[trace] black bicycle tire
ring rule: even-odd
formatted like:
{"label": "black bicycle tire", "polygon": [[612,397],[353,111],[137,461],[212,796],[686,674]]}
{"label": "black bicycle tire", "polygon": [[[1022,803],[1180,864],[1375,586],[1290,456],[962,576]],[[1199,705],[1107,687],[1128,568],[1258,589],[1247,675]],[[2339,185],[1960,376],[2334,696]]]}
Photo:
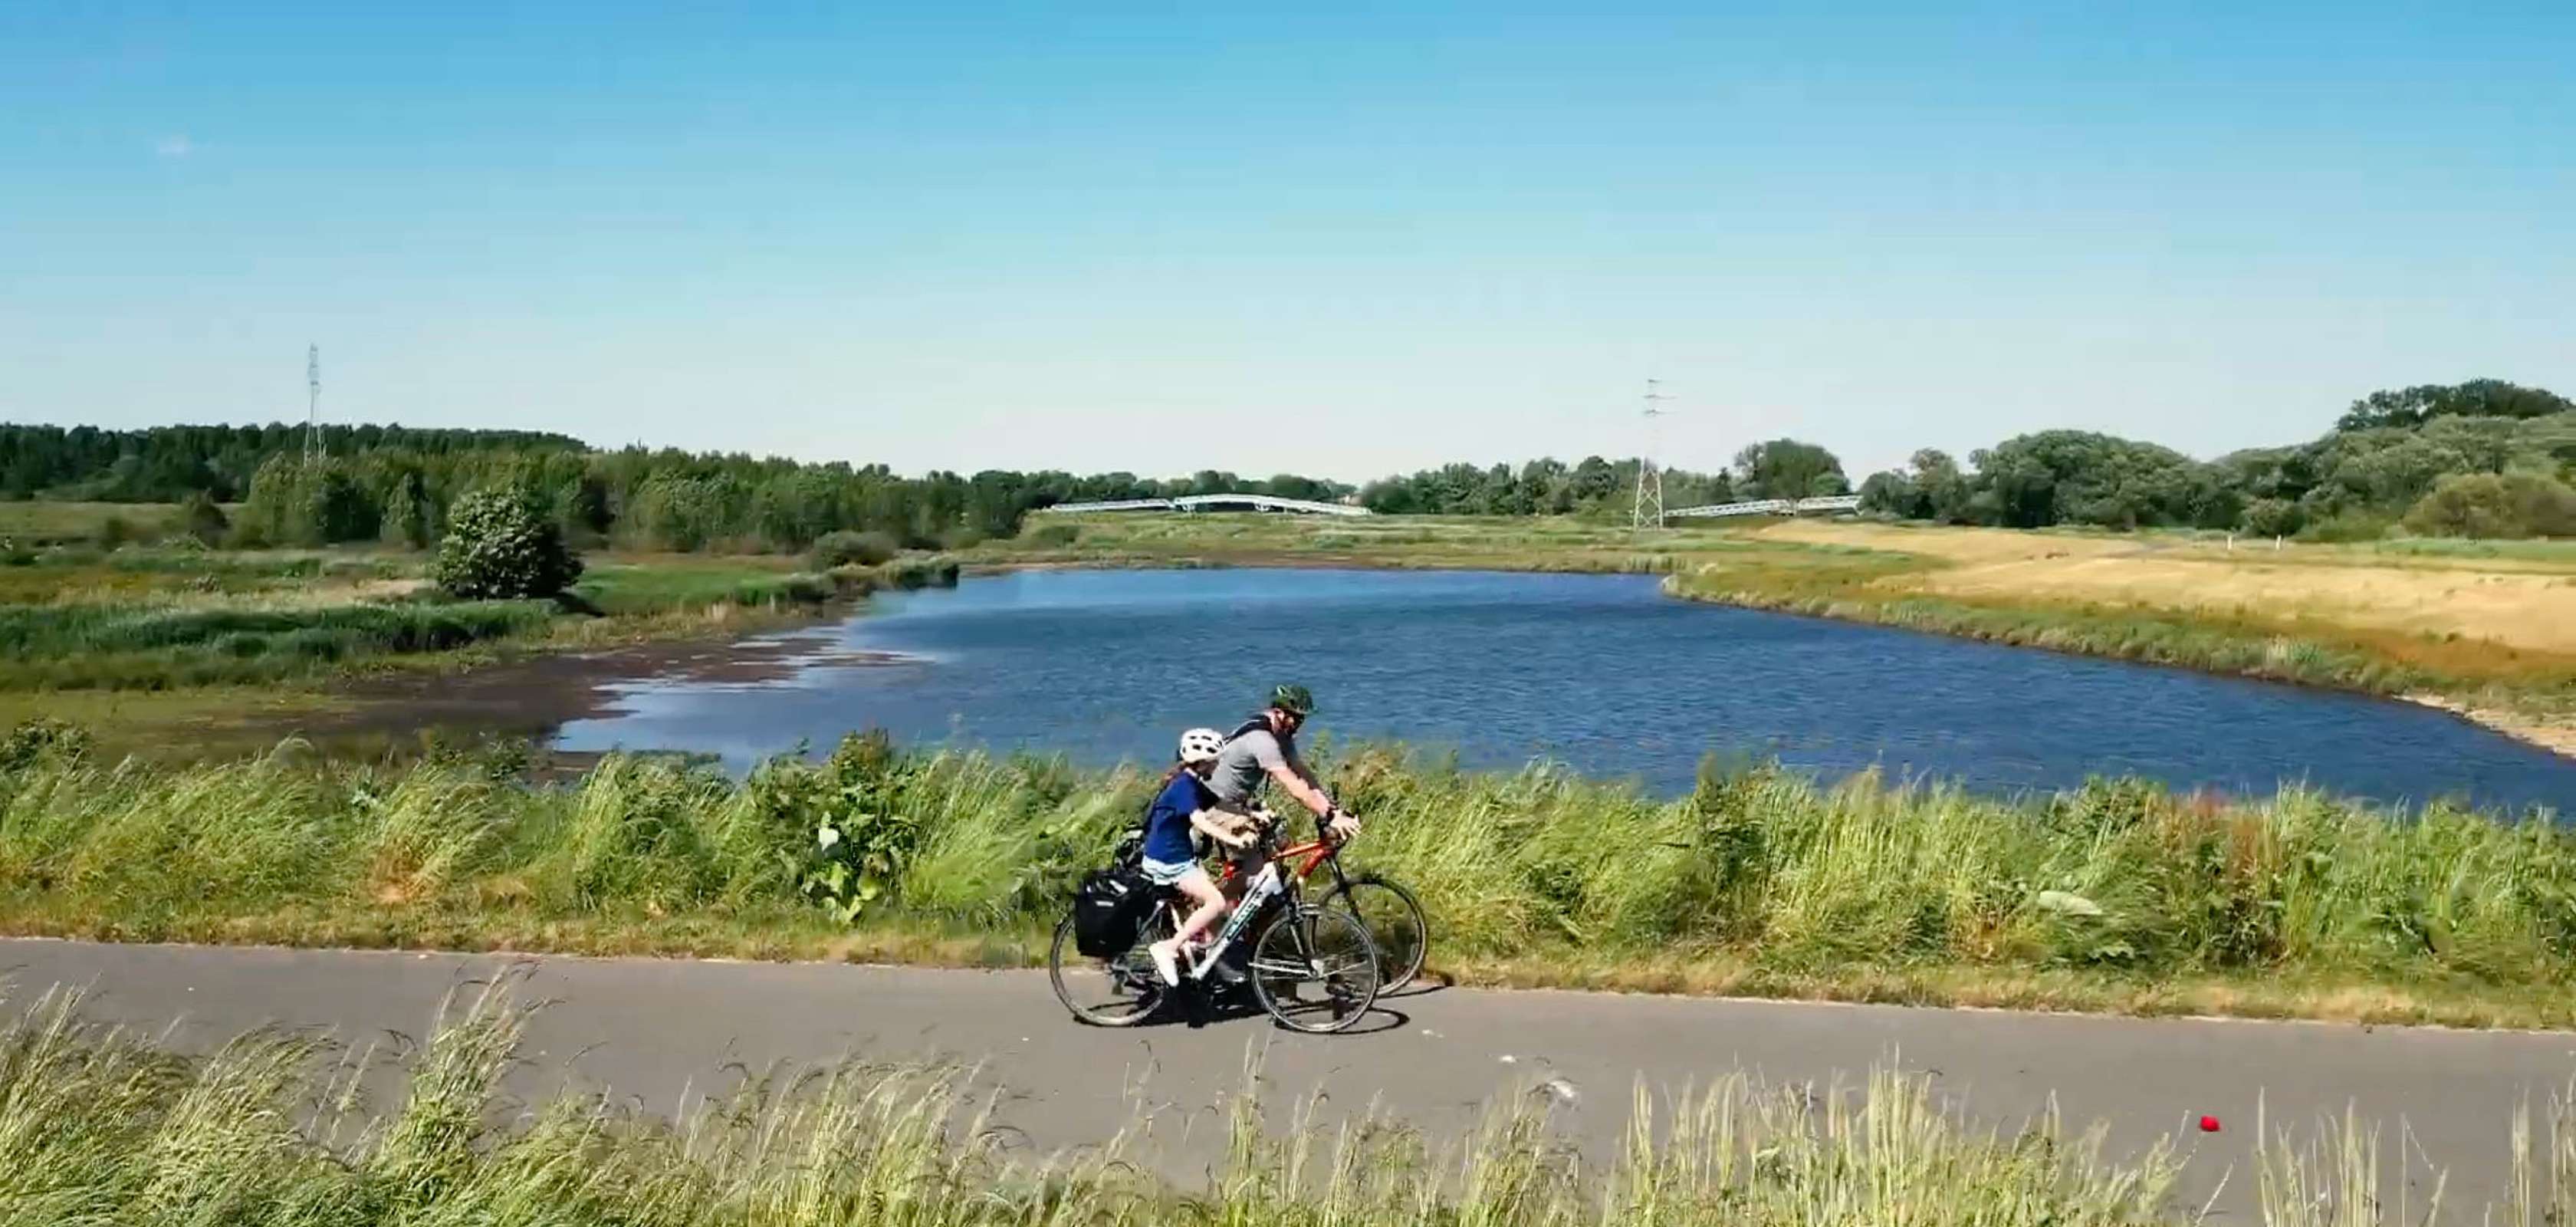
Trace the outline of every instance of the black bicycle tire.
{"label": "black bicycle tire", "polygon": [[[1156,982],[1151,997],[1131,1013],[1120,1015],[1100,1013],[1076,1004],[1064,981],[1064,965],[1068,955],[1079,962],[1098,963],[1107,961],[1082,954],[1076,949],[1073,931],[1074,919],[1069,913],[1055,931],[1049,954],[1049,977],[1051,986],[1062,1004],[1083,1024],[1108,1028],[1121,1028],[1139,1025],[1157,1014],[1173,998],[1170,990]],[[1167,924],[1167,910],[1159,908],[1145,926],[1148,936],[1159,922]]]}
{"label": "black bicycle tire", "polygon": [[[1329,1034],[1347,1030],[1372,1009],[1379,994],[1378,956],[1364,924],[1350,914],[1299,904],[1281,909],[1265,923],[1254,938],[1251,948],[1251,981],[1257,1003],[1283,1028],[1307,1034]],[[1328,918],[1347,924],[1367,958],[1369,984],[1358,1003],[1323,1026],[1306,1025],[1290,1017],[1275,1000],[1261,971],[1264,947],[1274,932],[1292,921]]]}
{"label": "black bicycle tire", "polygon": [[[1379,996],[1403,990],[1417,977],[1427,963],[1429,932],[1427,917],[1418,900],[1409,889],[1376,873],[1353,874],[1336,885],[1323,899],[1320,906],[1331,908],[1348,897],[1352,888],[1364,886],[1382,888],[1394,894],[1411,914],[1418,937],[1408,966],[1396,968],[1390,966],[1394,953],[1381,944],[1377,946],[1381,961],[1381,981],[1378,991]],[[1346,904],[1353,915],[1361,915],[1356,905]],[[1374,945],[1377,935],[1373,931],[1370,936]],[[1361,916],[1364,929],[1366,925],[1365,916]]]}

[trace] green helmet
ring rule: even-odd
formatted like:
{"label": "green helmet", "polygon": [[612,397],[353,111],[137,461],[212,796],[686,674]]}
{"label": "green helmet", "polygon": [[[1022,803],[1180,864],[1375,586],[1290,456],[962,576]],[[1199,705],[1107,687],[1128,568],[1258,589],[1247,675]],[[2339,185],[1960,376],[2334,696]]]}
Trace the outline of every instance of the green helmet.
{"label": "green helmet", "polygon": [[1311,716],[1314,710],[1314,703],[1310,692],[1305,686],[1293,684],[1280,684],[1271,691],[1268,701],[1268,706],[1302,717]]}

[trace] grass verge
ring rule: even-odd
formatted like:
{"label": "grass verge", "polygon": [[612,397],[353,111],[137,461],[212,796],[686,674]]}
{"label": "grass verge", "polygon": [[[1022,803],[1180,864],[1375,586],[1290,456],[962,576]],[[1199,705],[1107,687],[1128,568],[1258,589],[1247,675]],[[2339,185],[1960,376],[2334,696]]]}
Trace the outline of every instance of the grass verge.
{"label": "grass verge", "polygon": [[[2119,780],[2016,803],[1862,777],[1831,787],[1768,767],[1707,771],[1692,796],[1664,801],[1539,764],[1512,774],[1467,773],[1387,747],[1360,747],[1337,756],[1338,795],[1370,820],[1353,860],[1413,885],[1431,916],[1434,971],[1474,983],[2492,1026],[2576,1027],[2576,837],[2543,811],[2514,818],[2442,806],[2391,813],[2299,790],[2234,804]],[[1076,882],[1133,822],[1152,780],[1129,771],[1084,772],[1052,759],[902,751],[857,737],[826,761],[778,760],[741,781],[667,760],[613,757],[569,784],[538,786],[503,778],[520,765],[447,757],[395,766],[316,761],[292,745],[258,758],[186,766],[92,761],[71,741],[22,732],[0,755],[0,930],[96,938],[857,959],[1003,966],[1036,964]]]}
{"label": "grass verge", "polygon": [[[183,1058],[80,1018],[77,995],[55,995],[0,1027],[0,1204],[25,1223],[208,1224],[510,1223],[535,1227],[888,1224],[934,1227],[1100,1224],[1394,1224],[1546,1227],[1836,1223],[2080,1227],[2196,1221],[2173,1196],[2184,1162],[2169,1142],[2119,1161],[2107,1157],[2101,1126],[2069,1132],[2052,1112],[2010,1136],[1965,1120],[1922,1079],[1879,1070],[1856,1088],[1762,1085],[1738,1073],[1666,1099],[1636,1094],[1622,1146],[1597,1165],[1560,1141],[1543,1103],[1526,1095],[1491,1102],[1480,1130],[1438,1142],[1374,1112],[1329,1129],[1303,1104],[1285,1131],[1265,1128],[1252,1094],[1233,1096],[1225,1158],[1202,1188],[1185,1188],[1150,1176],[1121,1139],[1079,1156],[1015,1157],[987,1092],[954,1067],[843,1063],[749,1079],[732,1092],[694,1097],[671,1119],[646,1114],[605,1090],[522,1104],[504,1095],[503,1079],[519,1055],[522,1017],[499,990],[451,1005],[430,1042],[392,1063],[402,1092],[385,1110],[371,1112],[361,1091],[371,1059],[278,1030],[246,1033],[206,1058]],[[2350,1118],[2304,1146],[2283,1130],[2260,1141],[2258,1220],[2272,1227],[2382,1222],[2378,1131]],[[2510,1115],[2513,1179],[2504,1222],[2565,1222],[2576,1207],[2576,1136],[2565,1101],[2552,1100],[2536,1148],[2528,1108]],[[2406,1192],[2419,1158],[2399,1146],[2395,1221],[2414,1221]],[[2432,1178],[2423,1222],[2439,1216],[2442,1181]]]}

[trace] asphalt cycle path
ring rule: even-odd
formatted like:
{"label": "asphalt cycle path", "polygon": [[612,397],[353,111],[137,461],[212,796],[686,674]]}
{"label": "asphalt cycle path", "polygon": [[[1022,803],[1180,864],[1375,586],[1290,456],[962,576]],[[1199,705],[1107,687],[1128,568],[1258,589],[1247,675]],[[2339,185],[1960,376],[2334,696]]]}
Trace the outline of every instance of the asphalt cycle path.
{"label": "asphalt cycle path", "polygon": [[2469,1211],[2506,1188],[2510,1114],[2527,1102],[2537,1111],[2576,1074],[2576,1035],[2196,1019],[2134,1019],[1968,1010],[1420,987],[1390,997],[1351,1034],[1290,1034],[1255,1012],[1112,1031],[1074,1023],[1038,971],[958,971],[837,965],[299,950],[0,940],[1,1010],[22,1011],[54,984],[84,988],[86,1012],[200,1051],[262,1024],[325,1028],[352,1045],[427,1037],[450,994],[503,978],[534,1012],[510,1092],[528,1099],[568,1086],[609,1089],[641,1110],[669,1113],[750,1073],[853,1056],[965,1061],[1001,1096],[997,1117],[1041,1151],[1090,1146],[1141,1122],[1140,1154],[1178,1180],[1198,1181],[1222,1152],[1228,1100],[1256,1086],[1269,1120],[1284,1129],[1299,1098],[1320,1094],[1322,1123],[1380,1108],[1445,1141],[1469,1133],[1501,1097],[1544,1097],[1556,1128],[1593,1155],[1608,1158],[1628,1124],[1635,1092],[1678,1093],[1742,1069],[1774,1083],[1856,1087],[1879,1065],[1927,1076],[1938,1094],[2009,1133],[2055,1106],[2071,1132],[2099,1119],[2117,1156],[2172,1138],[2189,1158],[2183,1190],[2196,1201],[2219,1189],[2222,1214],[2242,1222],[2252,1207],[2257,1114],[2312,1137],[2320,1121],[2352,1111],[2379,1124],[2383,1172],[2407,1171],[2419,1206],[2431,1174],[2405,1157],[2427,1156],[2449,1168],[2446,1206]]}

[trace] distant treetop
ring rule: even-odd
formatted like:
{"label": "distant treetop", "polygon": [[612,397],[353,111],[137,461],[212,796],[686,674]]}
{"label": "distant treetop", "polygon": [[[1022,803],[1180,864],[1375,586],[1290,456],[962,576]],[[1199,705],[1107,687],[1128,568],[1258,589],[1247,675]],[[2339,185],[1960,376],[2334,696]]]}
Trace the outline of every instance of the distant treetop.
{"label": "distant treetop", "polygon": [[2424,385],[2376,392],[2355,402],[2336,424],[2338,432],[2380,428],[2414,428],[2442,416],[2492,417],[2530,419],[2576,410],[2576,403],[2544,389],[2528,388],[2495,379],[2478,379],[2455,385]]}

